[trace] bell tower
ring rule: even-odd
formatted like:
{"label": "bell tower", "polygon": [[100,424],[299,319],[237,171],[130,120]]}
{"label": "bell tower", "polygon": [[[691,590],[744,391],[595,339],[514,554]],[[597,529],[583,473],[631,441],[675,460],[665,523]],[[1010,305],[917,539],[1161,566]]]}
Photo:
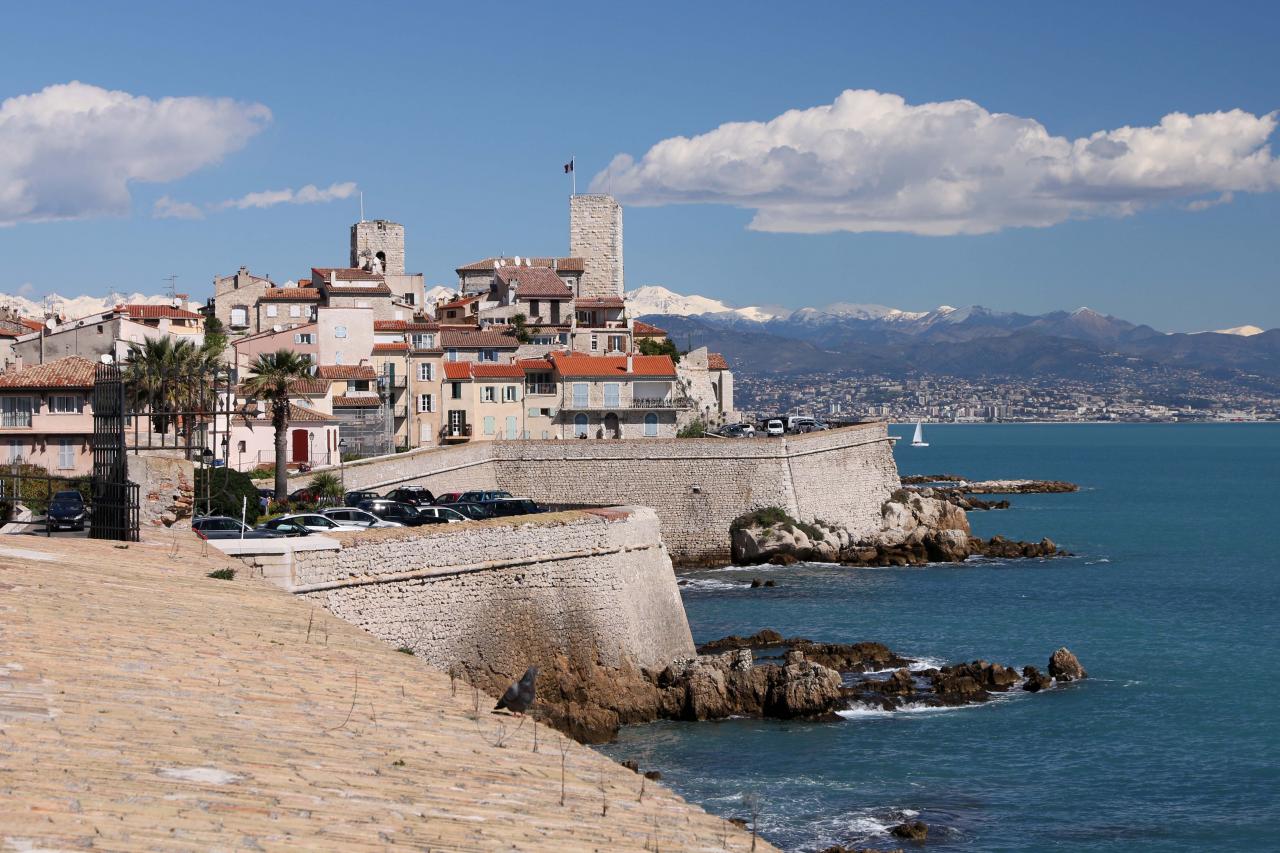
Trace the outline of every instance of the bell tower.
{"label": "bell tower", "polygon": [[351,226],[350,251],[350,264],[352,268],[369,268],[375,258],[380,261],[381,271],[386,274],[402,275],[405,271],[404,236],[404,226],[387,220],[363,220]]}

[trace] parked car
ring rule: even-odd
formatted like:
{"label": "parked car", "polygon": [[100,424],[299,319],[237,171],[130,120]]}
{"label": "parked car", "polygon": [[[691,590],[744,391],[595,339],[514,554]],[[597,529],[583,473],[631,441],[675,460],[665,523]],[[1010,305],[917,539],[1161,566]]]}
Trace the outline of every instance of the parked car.
{"label": "parked car", "polygon": [[811,417],[794,417],[789,419],[788,424],[788,431],[795,433],[805,433],[827,429],[826,425]]}
{"label": "parked car", "polygon": [[286,534],[280,531],[255,529],[241,523],[238,519],[225,516],[206,516],[193,519],[192,524],[192,530],[201,538],[211,540],[244,538],[249,539],[280,538]]}
{"label": "parked car", "polygon": [[278,536],[289,537],[296,537],[307,536],[311,534],[310,529],[292,520],[287,520],[282,517],[256,526],[253,530],[258,533],[273,533]]}
{"label": "parked car", "polygon": [[419,515],[424,517],[440,519],[447,523],[465,522],[471,520],[457,511],[448,507],[443,506],[417,507]]}
{"label": "parked car", "polygon": [[455,511],[472,520],[483,520],[494,517],[492,512],[486,504],[467,502],[455,502],[447,504],[440,504],[438,505]]}
{"label": "parked car", "polygon": [[282,516],[258,526],[263,529],[277,529],[290,526],[300,526],[312,533],[331,533],[358,532],[367,529],[365,526],[342,523],[332,520],[319,513],[305,513]]}
{"label": "parked car", "polygon": [[503,517],[541,513],[546,511],[531,500],[513,498],[487,502],[481,505],[490,510],[494,517]]}
{"label": "parked car", "polygon": [[337,523],[345,525],[353,525],[365,528],[376,528],[399,527],[404,526],[401,522],[383,519],[366,510],[348,506],[324,509],[321,514]]}
{"label": "parked car", "polygon": [[461,492],[448,492],[436,496],[435,504],[439,505],[455,503],[459,501],[463,493]]}
{"label": "parked car", "polygon": [[765,423],[765,432],[767,436],[783,436],[785,433],[785,428],[783,422],[779,419],[771,419]]}
{"label": "parked car", "polygon": [[288,495],[289,502],[298,503],[309,503],[321,505],[331,505],[335,502],[333,498],[327,497],[318,491],[313,489],[308,486],[296,490]]}
{"label": "parked car", "polygon": [[375,500],[381,497],[377,492],[366,490],[347,491],[343,497],[343,507],[358,507],[361,502],[367,500]]}
{"label": "parked car", "polygon": [[728,425],[721,430],[721,434],[726,437],[735,438],[748,438],[755,437],[756,431],[752,425],[747,423],[738,423]]}
{"label": "parked car", "polygon": [[79,491],[68,490],[56,492],[46,512],[46,524],[49,531],[56,530],[66,527],[73,530],[84,530],[88,513],[83,497]]}
{"label": "parked car", "polygon": [[385,498],[381,498],[374,500],[366,500],[358,507],[384,520],[397,522],[404,526],[414,527],[432,523],[436,523],[436,519],[423,516],[419,510],[411,504],[401,503]]}
{"label": "parked car", "polygon": [[494,490],[490,491],[471,491],[465,492],[459,497],[457,502],[462,503],[480,503],[513,498],[509,492],[501,490]]}
{"label": "parked car", "polygon": [[406,503],[416,507],[427,506],[435,504],[435,497],[429,489],[421,486],[402,486],[391,491],[385,497],[390,500],[402,503]]}

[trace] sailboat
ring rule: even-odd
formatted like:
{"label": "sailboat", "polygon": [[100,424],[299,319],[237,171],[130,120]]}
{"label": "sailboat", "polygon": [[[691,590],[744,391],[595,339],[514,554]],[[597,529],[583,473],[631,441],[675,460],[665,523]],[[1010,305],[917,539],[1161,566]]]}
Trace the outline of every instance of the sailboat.
{"label": "sailboat", "polygon": [[922,422],[918,421],[915,428],[914,436],[912,442],[912,447],[928,447],[929,445],[923,438]]}

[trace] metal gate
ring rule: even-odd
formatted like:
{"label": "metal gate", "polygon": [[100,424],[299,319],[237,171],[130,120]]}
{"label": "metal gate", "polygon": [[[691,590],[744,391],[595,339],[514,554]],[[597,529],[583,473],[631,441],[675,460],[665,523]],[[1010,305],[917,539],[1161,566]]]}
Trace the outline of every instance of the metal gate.
{"label": "metal gate", "polygon": [[140,522],[140,504],[139,485],[128,480],[125,440],[126,415],[125,388],[120,368],[113,364],[99,364],[96,368],[93,395],[93,414],[94,418],[92,492],[90,538],[138,542]]}

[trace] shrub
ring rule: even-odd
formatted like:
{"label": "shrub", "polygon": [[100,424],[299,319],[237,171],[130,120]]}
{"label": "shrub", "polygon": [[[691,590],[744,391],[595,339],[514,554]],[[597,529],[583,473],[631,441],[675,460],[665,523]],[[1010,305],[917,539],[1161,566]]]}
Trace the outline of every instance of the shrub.
{"label": "shrub", "polygon": [[[195,495],[197,512],[239,518],[243,502],[246,523],[253,525],[260,515],[258,487],[249,475],[226,467],[197,469],[195,481]],[[208,497],[206,504],[206,480]]]}
{"label": "shrub", "polygon": [[765,528],[794,521],[782,508],[771,506],[757,509],[736,518],[731,524],[731,532],[755,526]]}
{"label": "shrub", "polygon": [[343,489],[340,479],[331,472],[323,471],[313,475],[308,485],[308,490],[324,498],[340,500],[343,494]]}
{"label": "shrub", "polygon": [[410,647],[406,646],[402,646],[398,648],[397,647],[396,651],[411,656],[415,655],[415,651]]}
{"label": "shrub", "polygon": [[[39,515],[46,512],[53,495],[60,491],[74,490],[79,492],[87,504],[91,503],[92,492],[90,477],[59,478],[40,466],[31,464],[20,464],[14,471],[13,466],[0,467],[0,493],[12,512],[13,502],[20,502]],[[7,513],[2,517],[8,519]]]}
{"label": "shrub", "polygon": [[677,438],[699,438],[705,436],[707,425],[701,418],[697,418],[680,429],[677,434]]}
{"label": "shrub", "polygon": [[235,575],[235,570],[230,568],[225,568],[216,570],[207,574],[207,577],[214,579],[225,580],[233,580]]}

